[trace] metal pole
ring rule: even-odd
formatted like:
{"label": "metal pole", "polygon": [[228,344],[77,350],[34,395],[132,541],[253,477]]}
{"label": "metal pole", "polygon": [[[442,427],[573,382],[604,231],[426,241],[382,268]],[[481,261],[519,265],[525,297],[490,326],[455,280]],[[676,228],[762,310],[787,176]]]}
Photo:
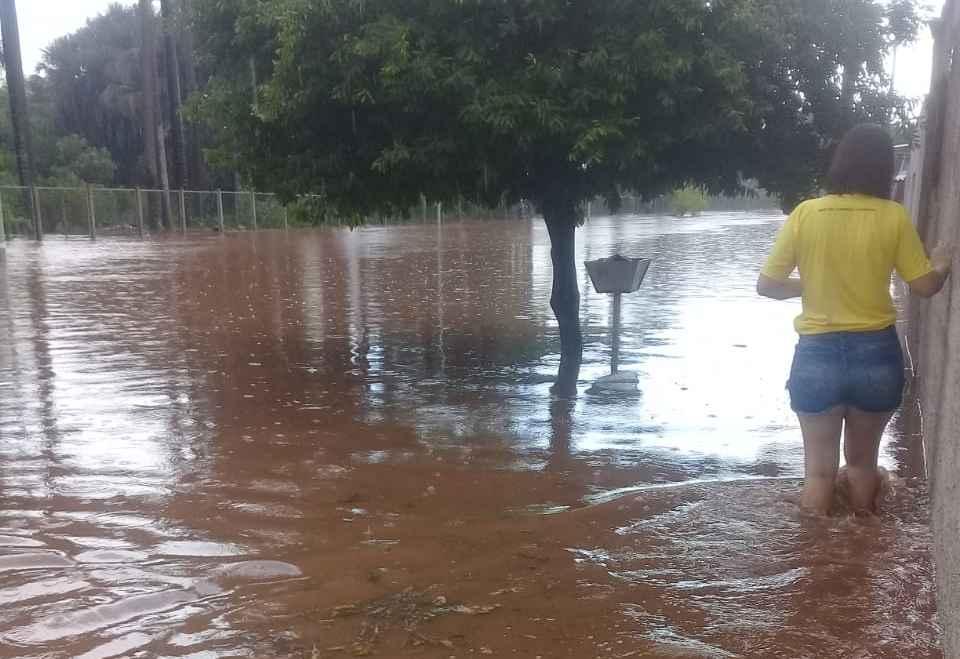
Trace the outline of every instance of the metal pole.
{"label": "metal pole", "polygon": [[138,221],[138,233],[140,238],[143,239],[145,234],[144,229],[144,215],[143,202],[140,188],[136,188],[136,192]]}
{"label": "metal pole", "polygon": [[31,190],[35,213],[35,219],[34,223],[35,235],[36,240],[41,241],[43,240],[43,223],[41,209],[39,203],[39,194],[37,189],[34,186]]}
{"label": "metal pole", "polygon": [[223,204],[223,194],[222,190],[218,189],[217,194],[218,225],[220,233],[224,233],[225,227]]}
{"label": "metal pole", "polygon": [[621,304],[621,299],[622,295],[616,292],[613,297],[613,322],[612,335],[611,358],[611,374],[616,375],[619,369],[620,353]]}
{"label": "metal pole", "polygon": [[256,203],[256,192],[253,190],[250,194],[251,195],[252,215],[253,229],[255,232],[258,228],[257,206]]}
{"label": "metal pole", "polygon": [[95,203],[93,189],[90,185],[87,188],[88,216],[88,220],[89,236],[91,240],[96,240],[96,226]]}
{"label": "metal pole", "polygon": [[0,191],[0,249],[5,248],[6,238],[4,218],[4,213],[2,195],[2,191]]}
{"label": "metal pole", "polygon": [[437,222],[438,224],[442,224],[442,202],[438,202],[436,206],[437,216]]}
{"label": "metal pole", "polygon": [[187,230],[186,208],[185,199],[185,191],[181,188],[179,191],[179,200],[180,212],[181,228],[181,232],[185,234]]}
{"label": "metal pole", "polygon": [[66,201],[66,190],[61,191],[61,222],[63,229],[64,237],[69,237],[69,229],[67,216]]}
{"label": "metal pole", "polygon": [[287,206],[284,206],[283,211],[283,227],[284,231],[288,230],[289,226],[288,217],[288,210]]}

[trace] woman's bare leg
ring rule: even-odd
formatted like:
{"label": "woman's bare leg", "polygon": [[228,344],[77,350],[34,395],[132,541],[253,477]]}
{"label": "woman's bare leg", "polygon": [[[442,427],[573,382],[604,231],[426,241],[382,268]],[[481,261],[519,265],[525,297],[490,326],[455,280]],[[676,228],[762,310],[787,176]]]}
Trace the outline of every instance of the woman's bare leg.
{"label": "woman's bare leg", "polygon": [[829,511],[833,500],[834,487],[839,464],[840,442],[846,408],[839,407],[826,414],[816,416],[798,415],[804,440],[805,474],[804,490],[801,501],[802,508],[825,516]]}
{"label": "woman's bare leg", "polygon": [[844,453],[847,465],[851,504],[856,512],[875,513],[877,493],[880,481],[877,469],[879,446],[884,430],[892,415],[891,413],[869,413],[852,408],[848,408],[845,419],[844,442]]}

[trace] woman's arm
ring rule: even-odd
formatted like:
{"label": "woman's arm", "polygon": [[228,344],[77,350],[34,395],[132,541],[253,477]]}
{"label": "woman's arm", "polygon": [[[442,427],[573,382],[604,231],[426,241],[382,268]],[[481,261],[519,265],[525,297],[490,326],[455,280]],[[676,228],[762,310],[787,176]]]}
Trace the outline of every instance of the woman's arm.
{"label": "woman's arm", "polygon": [[802,297],[802,281],[798,278],[789,278],[782,281],[760,274],[757,284],[757,292],[761,296],[777,300],[785,300]]}
{"label": "woman's arm", "polygon": [[941,243],[932,251],[930,259],[934,269],[929,273],[908,283],[912,294],[925,298],[930,298],[938,294],[942,289],[951,273],[954,256],[954,248],[952,244],[946,243]]}

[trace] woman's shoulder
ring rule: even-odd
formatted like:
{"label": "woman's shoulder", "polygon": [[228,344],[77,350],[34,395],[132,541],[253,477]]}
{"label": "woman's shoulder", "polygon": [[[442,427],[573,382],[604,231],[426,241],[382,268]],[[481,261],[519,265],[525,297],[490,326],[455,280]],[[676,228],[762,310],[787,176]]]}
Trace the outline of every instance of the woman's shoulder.
{"label": "woman's shoulder", "polygon": [[797,217],[814,208],[825,198],[823,197],[816,197],[812,198],[809,198],[801,202],[794,207],[790,213],[790,217]]}

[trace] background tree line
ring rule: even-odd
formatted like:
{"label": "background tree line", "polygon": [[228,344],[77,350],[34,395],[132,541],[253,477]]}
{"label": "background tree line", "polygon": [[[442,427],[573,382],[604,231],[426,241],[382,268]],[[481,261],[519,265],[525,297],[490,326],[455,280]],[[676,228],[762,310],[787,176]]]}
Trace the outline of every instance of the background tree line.
{"label": "background tree line", "polygon": [[[162,0],[158,14],[152,1],[143,0],[128,8],[117,3],[73,33],[56,39],[46,48],[37,72],[22,80],[25,107],[9,103],[17,82],[10,48],[3,48],[7,84],[0,91],[2,105],[12,108],[10,114],[0,112],[0,183],[29,185],[17,168],[18,139],[17,122],[21,120],[29,149],[21,158],[29,164],[31,182],[40,185],[111,185],[160,189],[207,189],[215,185],[230,189],[239,183],[232,172],[211,175],[203,154],[208,134],[197,121],[188,121],[182,108],[187,98],[203,86],[207,76],[196,64],[191,27],[191,0]],[[0,5],[6,30],[16,25],[15,2],[4,0]],[[162,207],[150,209],[156,220],[169,224],[171,211],[168,194],[163,196]],[[6,32],[4,43],[18,46]]]}
{"label": "background tree line", "polygon": [[[271,83],[277,34],[284,13],[303,4],[289,0],[234,0],[193,6],[193,0],[162,0],[158,16],[151,1],[141,0],[138,6],[114,5],[76,32],[57,39],[47,47],[38,72],[25,80],[36,177],[43,182],[160,186],[164,168],[172,188],[234,187],[238,169],[251,170],[255,162],[241,156],[244,121],[256,116],[256,91]],[[902,100],[891,96],[883,83],[883,57],[891,46],[913,39],[919,20],[912,2],[879,3],[867,0],[774,0],[763,2],[722,3],[739,12],[751,12],[757,42],[751,49],[755,67],[779,67],[766,77],[765,101],[777,122],[796,129],[796,103],[789,102],[791,94],[803,93],[810,127],[803,131],[789,130],[777,136],[777,147],[801,147],[801,155],[787,171],[766,171],[770,189],[802,188],[789,196],[801,196],[810,190],[823,157],[808,158],[855,118],[887,117],[904,106]],[[14,129],[7,113],[0,113],[0,181],[12,183],[16,177]],[[167,166],[152,168],[144,151],[158,140],[145,140],[149,124],[155,124],[163,139]],[[212,78],[211,94],[193,99],[202,110],[188,120],[182,108],[197,91],[206,89]],[[650,51],[647,56],[669,66],[671,53]],[[195,51],[194,25],[202,25],[201,57]],[[295,15],[306,20],[323,12],[319,6]],[[345,20],[357,2],[333,9]],[[217,167],[211,176],[203,151],[209,149]],[[779,41],[778,52],[762,52],[768,39]],[[2,107],[9,107],[9,86],[0,89]],[[796,51],[791,63],[780,58],[787,50]],[[143,39],[145,26],[152,36],[146,47]],[[144,70],[144,53],[154,65]],[[146,122],[143,115],[152,113],[155,121]],[[309,91],[315,82],[307,80],[304,91]],[[766,130],[781,128],[769,123]]]}

